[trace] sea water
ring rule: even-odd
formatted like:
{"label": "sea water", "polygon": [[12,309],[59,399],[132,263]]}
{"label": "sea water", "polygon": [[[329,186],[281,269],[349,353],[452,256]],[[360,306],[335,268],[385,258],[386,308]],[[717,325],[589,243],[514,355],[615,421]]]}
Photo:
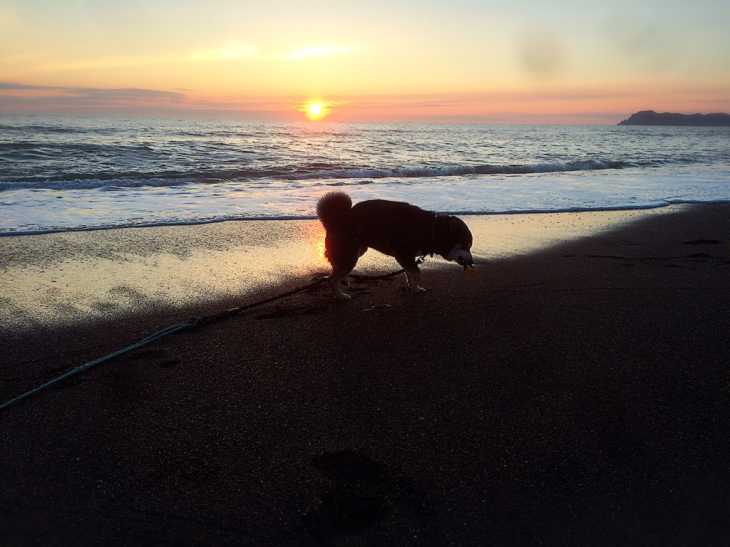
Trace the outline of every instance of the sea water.
{"label": "sea water", "polygon": [[286,122],[30,116],[0,116],[0,231],[1,235],[106,228],[211,222],[229,219],[266,219],[313,218],[318,197],[331,190],[347,191],[355,201],[378,198],[411,202],[429,210],[454,213],[498,213],[583,211],[659,207],[673,203],[730,201],[730,128],[676,127],[506,125]]}

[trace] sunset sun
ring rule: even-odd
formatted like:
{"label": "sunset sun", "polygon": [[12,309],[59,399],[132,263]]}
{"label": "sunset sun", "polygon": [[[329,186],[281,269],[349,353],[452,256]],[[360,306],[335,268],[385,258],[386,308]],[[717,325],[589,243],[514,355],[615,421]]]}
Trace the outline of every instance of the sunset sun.
{"label": "sunset sun", "polygon": [[316,120],[320,119],[325,116],[328,112],[326,108],[324,103],[320,102],[306,104],[304,109],[307,116],[310,120]]}
{"label": "sunset sun", "polygon": [[333,115],[336,117],[341,114],[340,110],[342,106],[351,104],[351,101],[333,100],[315,96],[303,101],[293,103],[292,107],[299,111],[310,121],[318,121],[328,119]]}

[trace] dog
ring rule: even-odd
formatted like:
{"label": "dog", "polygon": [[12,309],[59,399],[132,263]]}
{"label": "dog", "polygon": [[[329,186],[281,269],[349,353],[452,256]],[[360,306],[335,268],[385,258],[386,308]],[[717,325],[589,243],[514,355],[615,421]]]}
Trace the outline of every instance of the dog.
{"label": "dog", "polygon": [[376,199],[361,202],[353,206],[349,195],[338,190],[324,195],[317,203],[317,216],[326,230],[325,255],[332,267],[332,272],[327,281],[335,297],[339,299],[350,299],[341,289],[340,284],[354,268],[359,258],[370,248],[395,258],[405,271],[408,286],[411,293],[421,293],[427,290],[419,286],[421,274],[415,257],[437,254],[466,268],[473,267],[474,263],[470,251],[473,241],[472,234],[466,224],[458,217],[427,211],[407,203]]}

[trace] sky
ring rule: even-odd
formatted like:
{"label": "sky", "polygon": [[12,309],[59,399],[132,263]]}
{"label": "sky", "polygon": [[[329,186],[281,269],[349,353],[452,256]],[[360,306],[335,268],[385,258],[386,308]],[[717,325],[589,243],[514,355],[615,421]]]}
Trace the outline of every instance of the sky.
{"label": "sky", "polygon": [[481,0],[355,0],[265,0],[0,0],[0,113],[232,118],[245,119],[474,123],[615,124],[640,109],[689,113],[730,112],[730,1],[642,0]]}

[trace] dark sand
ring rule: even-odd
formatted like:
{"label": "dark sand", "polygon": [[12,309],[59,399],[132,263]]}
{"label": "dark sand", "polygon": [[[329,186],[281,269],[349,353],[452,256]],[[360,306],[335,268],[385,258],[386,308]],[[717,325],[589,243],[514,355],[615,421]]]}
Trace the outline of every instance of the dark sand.
{"label": "dark sand", "polygon": [[[478,279],[465,278],[456,266],[431,267],[423,278],[429,294],[410,297],[400,289],[403,278],[353,283],[350,302],[333,301],[325,291],[305,293],[169,337],[83,373],[0,412],[0,545],[726,545],[730,539],[730,257],[730,209],[725,205],[690,207],[524,256],[494,259],[478,266]],[[159,306],[119,321],[1,333],[0,402],[7,400],[84,363],[136,341],[191,314]]]}

